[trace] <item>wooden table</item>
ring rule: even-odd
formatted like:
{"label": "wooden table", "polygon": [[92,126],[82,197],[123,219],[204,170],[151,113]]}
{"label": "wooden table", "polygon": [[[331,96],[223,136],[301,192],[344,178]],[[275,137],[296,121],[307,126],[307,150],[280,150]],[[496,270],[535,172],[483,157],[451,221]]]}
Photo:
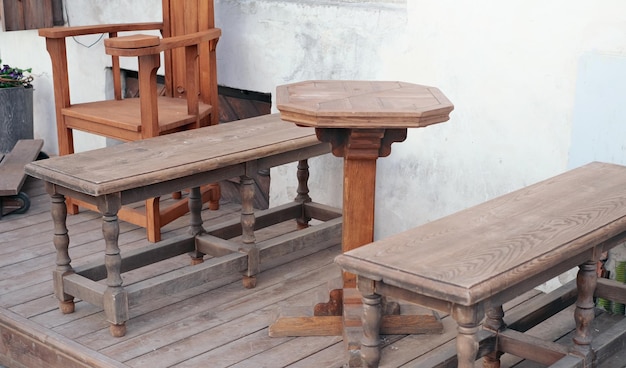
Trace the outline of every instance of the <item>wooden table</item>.
{"label": "wooden table", "polygon": [[[330,145],[317,141],[313,129],[302,129],[282,121],[278,114],[274,114],[137,141],[105,148],[33,162],[25,167],[27,174],[46,181],[46,188],[52,199],[51,211],[54,223],[54,244],[57,252],[56,269],[53,273],[54,291],[63,313],[73,313],[75,297],[103,308],[113,336],[125,335],[130,304],[199,285],[226,272],[239,271],[243,273],[244,286],[253,288],[264,259],[275,258],[306,246],[314,251],[339,243],[342,211],[313,202],[308,195],[306,159],[330,152]],[[121,206],[192,187],[189,197],[190,217],[190,234],[166,240],[123,255],[118,245],[119,229],[117,213]],[[104,262],[72,267],[68,248],[70,240],[66,222],[65,195],[96,205],[103,216],[102,230],[105,242]],[[259,170],[299,160],[298,195],[294,202],[255,213],[252,205],[254,194],[253,178]],[[203,227],[201,215],[202,204],[199,186],[228,179],[241,176],[242,188],[242,211],[240,220]],[[189,252],[192,256],[194,266],[123,287],[121,273]],[[301,230],[261,243],[256,242],[254,230],[296,218]],[[323,224],[307,227],[310,218],[321,220]],[[227,240],[240,236],[243,244]],[[204,255],[214,256],[205,260]]]}
{"label": "wooden table", "polygon": [[[314,127],[319,140],[331,143],[333,155],[344,158],[342,252],[346,252],[373,241],[376,167],[376,158],[389,156],[392,142],[401,142],[406,138],[407,128],[419,128],[447,121],[454,106],[437,88],[401,82],[369,81],[308,81],[277,87],[277,106],[283,119],[301,126]],[[282,318],[269,328],[271,336],[298,335],[309,335],[311,330],[323,335],[334,335],[339,325],[350,352],[358,347],[358,339],[347,336],[348,327],[358,325],[358,321],[352,321],[348,306],[360,302],[352,299],[356,284],[354,275],[344,272],[343,289],[339,292],[332,292],[328,307],[316,306],[317,318]],[[333,314],[340,318],[323,318]],[[399,321],[399,326],[406,325],[406,321]],[[354,334],[361,333],[358,327]]]}

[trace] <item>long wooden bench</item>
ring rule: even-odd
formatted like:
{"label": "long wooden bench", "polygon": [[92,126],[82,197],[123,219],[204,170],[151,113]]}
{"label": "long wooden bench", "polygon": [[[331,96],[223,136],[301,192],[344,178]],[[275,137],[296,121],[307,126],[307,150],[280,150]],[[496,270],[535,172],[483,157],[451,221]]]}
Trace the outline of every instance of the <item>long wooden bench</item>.
{"label": "long wooden bench", "polygon": [[24,170],[25,165],[36,159],[40,154],[43,144],[43,140],[39,139],[23,139],[17,141],[14,147],[9,153],[5,154],[0,153],[0,219],[4,215],[12,212],[18,214],[26,212],[30,206],[30,201],[27,195],[21,191],[22,186],[26,178]]}
{"label": "long wooden bench", "polygon": [[[602,163],[593,163],[399,234],[348,252],[335,259],[344,270],[357,274],[359,289],[363,297],[363,337],[361,350],[364,366],[377,367],[380,359],[380,339],[381,295],[398,298],[450,314],[457,321],[456,358],[459,367],[474,367],[474,360],[484,357],[484,367],[499,367],[499,357],[505,352],[552,367],[594,367],[606,353],[625,343],[626,331],[623,324],[592,347],[592,322],[594,318],[594,294],[622,303],[626,302],[626,285],[597,279],[596,264],[604,252],[626,240],[626,167]],[[575,310],[576,330],[570,347],[551,342],[539,341],[505,326],[502,304],[575,266],[579,266],[577,281],[578,293]],[[418,367],[452,367],[447,356],[438,363],[414,361]],[[486,314],[482,330],[478,327]]]}
{"label": "long wooden bench", "polygon": [[[157,295],[170,293],[193,287],[232,271],[243,272],[245,287],[254,287],[262,262],[304,248],[313,251],[341,243],[341,210],[313,202],[308,194],[308,158],[330,152],[330,146],[317,140],[314,130],[283,122],[278,114],[274,114],[137,141],[106,148],[34,162],[26,166],[27,174],[46,181],[46,188],[52,199],[51,210],[55,227],[53,241],[57,251],[57,266],[53,273],[54,291],[63,313],[74,312],[74,297],[103,308],[113,336],[125,335],[130,306]],[[119,228],[117,213],[123,205],[174,192],[189,187],[190,227],[189,234],[148,246],[122,255],[118,244]],[[105,262],[74,267],[70,263],[65,195],[96,205],[103,216],[103,232],[105,243]],[[253,206],[254,192],[253,177],[259,170],[298,161],[298,194],[294,202],[255,213]],[[242,211],[240,220],[203,226],[200,185],[216,182],[239,176],[242,180]],[[121,273],[189,252],[193,266],[123,287]],[[256,243],[254,230],[296,218],[298,230],[263,242]],[[321,220],[321,224],[308,227],[310,219]],[[228,240],[240,236],[241,242]],[[97,282],[106,279],[106,283]]]}

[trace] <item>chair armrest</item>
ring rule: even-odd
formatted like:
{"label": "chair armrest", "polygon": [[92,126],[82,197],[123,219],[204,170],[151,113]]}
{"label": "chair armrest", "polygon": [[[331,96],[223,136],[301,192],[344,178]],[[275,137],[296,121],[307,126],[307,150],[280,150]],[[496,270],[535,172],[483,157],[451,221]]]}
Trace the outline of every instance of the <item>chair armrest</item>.
{"label": "chair armrest", "polygon": [[105,40],[105,48],[128,49],[128,50],[141,49],[148,47],[154,47],[159,46],[161,42],[161,37],[153,35],[138,34],[133,35],[112,38]]}
{"label": "chair armrest", "polygon": [[[147,23],[109,24],[68,27],[63,27],[45,28],[39,29],[39,35],[46,38],[46,47],[50,55],[53,73],[53,83],[55,91],[55,105],[57,112],[57,121],[62,120],[60,109],[71,106],[70,99],[68,73],[68,67],[66,47],[66,38],[70,37],[102,33],[108,33],[110,37],[116,38],[118,32],[156,30],[163,30],[163,22],[150,22]],[[122,99],[119,63],[118,57],[112,57],[114,92],[116,99]]]}
{"label": "chair armrest", "polygon": [[186,35],[170,37],[161,39],[157,45],[152,44],[158,37],[154,36],[142,35],[125,36],[106,39],[104,40],[105,52],[110,55],[117,56],[140,56],[156,54],[166,50],[200,44],[218,39],[221,35],[221,29],[217,28],[198,32]]}
{"label": "chair armrest", "polygon": [[149,22],[147,23],[110,24],[107,24],[82,26],[66,27],[42,28],[38,31],[40,36],[48,38],[62,38],[85,35],[103,33],[110,33],[131,31],[162,30],[163,26],[163,22]]}

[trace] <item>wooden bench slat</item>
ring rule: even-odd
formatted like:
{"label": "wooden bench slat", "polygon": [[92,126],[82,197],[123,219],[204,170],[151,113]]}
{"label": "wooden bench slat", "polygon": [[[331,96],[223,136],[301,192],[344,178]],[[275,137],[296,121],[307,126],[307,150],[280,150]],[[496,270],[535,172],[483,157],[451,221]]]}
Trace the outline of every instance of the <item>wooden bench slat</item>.
{"label": "wooden bench slat", "polygon": [[25,178],[24,166],[36,159],[43,145],[43,140],[39,139],[31,140],[19,140],[15,145],[11,152],[5,155],[0,163],[0,196],[17,195],[23,185]]}
{"label": "wooden bench slat", "polygon": [[565,267],[563,261],[588,250],[590,243],[597,244],[616,236],[626,230],[626,167],[601,163],[593,163],[479,205],[352,251],[338,258],[338,262],[345,270],[401,287],[429,296],[465,305],[471,305],[542,273],[551,272],[553,267]]}
{"label": "wooden bench slat", "polygon": [[75,154],[70,157],[48,159],[45,165],[34,163],[27,165],[26,171],[29,175],[94,196],[118,192],[186,176],[194,172],[205,172],[232,164],[256,160],[275,154],[309,146],[321,145],[315,135],[314,129],[294,126],[281,120],[277,113],[260,117],[166,135],[105,148]]}

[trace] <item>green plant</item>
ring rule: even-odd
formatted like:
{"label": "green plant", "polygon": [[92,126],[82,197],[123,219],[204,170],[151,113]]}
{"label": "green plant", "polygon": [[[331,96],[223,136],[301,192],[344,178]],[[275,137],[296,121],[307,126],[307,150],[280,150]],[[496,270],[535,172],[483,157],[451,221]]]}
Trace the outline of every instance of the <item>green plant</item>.
{"label": "green plant", "polygon": [[[21,69],[12,67],[6,64],[4,64],[0,70],[0,88],[6,88],[22,86],[26,88],[32,88],[32,84],[33,76],[30,74],[32,69],[31,68],[25,69]],[[29,73],[25,76],[24,73]],[[2,61],[0,58],[0,65]]]}

